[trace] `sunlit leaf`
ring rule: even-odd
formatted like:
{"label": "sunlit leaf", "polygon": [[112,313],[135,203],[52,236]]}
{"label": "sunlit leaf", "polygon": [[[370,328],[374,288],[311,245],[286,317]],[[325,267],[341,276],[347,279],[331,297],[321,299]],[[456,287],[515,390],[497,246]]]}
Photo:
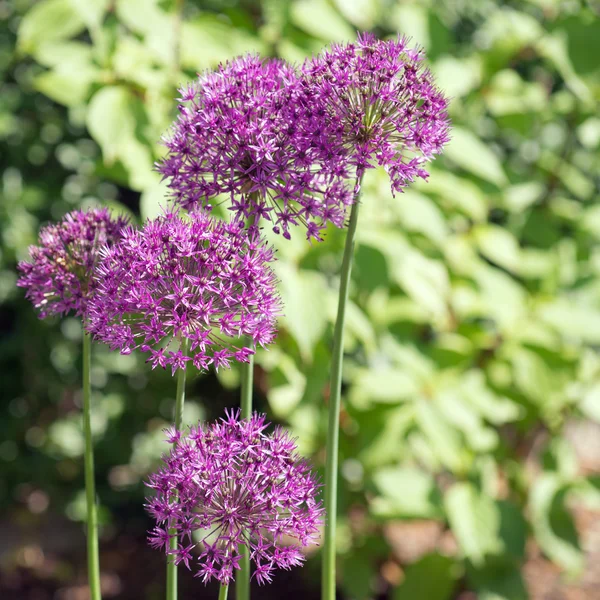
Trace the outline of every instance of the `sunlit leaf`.
{"label": "sunlit leaf", "polygon": [[355,38],[355,31],[332,5],[326,0],[300,0],[293,3],[291,9],[291,18],[293,23],[300,28],[314,36],[322,39],[326,41],[349,41]]}
{"label": "sunlit leaf", "polygon": [[558,476],[551,474],[545,474],[537,479],[533,485],[530,498],[530,507],[532,514],[532,523],[537,540],[544,552],[553,560],[567,570],[573,573],[580,572],[583,567],[584,559],[573,520],[565,505],[568,488]]}
{"label": "sunlit leaf", "polygon": [[461,127],[454,127],[452,130],[452,138],[446,149],[445,154],[449,158],[460,167],[477,176],[498,186],[506,185],[507,179],[499,159],[489,147],[473,133]]}
{"label": "sunlit leaf", "polygon": [[71,0],[40,0],[28,11],[19,26],[18,43],[20,49],[25,52],[32,53],[41,45],[50,41],[61,40],[77,35],[84,29],[84,22]]}
{"label": "sunlit leaf", "polygon": [[483,566],[486,555],[501,552],[503,543],[498,535],[501,517],[500,512],[492,499],[480,493],[475,487],[468,483],[455,483],[445,495],[445,507],[451,527],[464,554],[476,565]]}
{"label": "sunlit leaf", "polygon": [[380,495],[375,498],[371,506],[371,510],[375,516],[382,518],[394,518],[411,517],[432,518],[441,516],[441,496],[432,477],[415,469],[407,468],[391,468],[380,469],[373,476],[374,483]]}

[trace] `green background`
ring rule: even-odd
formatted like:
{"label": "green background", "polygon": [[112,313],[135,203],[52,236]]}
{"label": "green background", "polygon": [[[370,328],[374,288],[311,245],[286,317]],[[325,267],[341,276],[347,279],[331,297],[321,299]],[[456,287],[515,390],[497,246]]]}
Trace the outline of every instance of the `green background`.
{"label": "green background", "polygon": [[[36,240],[39,226],[75,208],[106,204],[139,220],[158,213],[166,193],[151,165],[162,155],[159,140],[175,114],[176,86],[228,58],[251,50],[297,62],[333,41],[353,40],[357,30],[370,30],[383,37],[403,32],[425,47],[439,84],[451,98],[452,142],[432,166],[430,179],[393,198],[384,172],[370,171],[365,183],[348,320],[342,416],[340,518],[338,536],[340,592],[347,599],[440,600],[598,599],[600,586],[600,209],[600,18],[599,2],[570,0],[396,2],[389,0],[210,1],[144,0],[0,1],[0,332],[0,596],[4,599],[85,598],[80,372],[81,330],[76,318],[39,320],[16,284],[15,264]],[[170,419],[175,385],[168,373],[148,370],[141,355],[122,357],[96,345],[93,373],[98,488],[103,526],[101,557],[105,598],[162,598],[163,557],[145,547],[144,478],[166,448],[161,430]],[[271,235],[280,256],[277,268],[285,311],[276,345],[257,356],[256,405],[274,421],[288,425],[318,469],[323,470],[328,371],[343,232],[329,230],[324,243],[308,245],[299,233],[289,242]],[[239,374],[235,370],[190,377],[185,420],[213,419],[238,402]],[[261,597],[318,598],[319,559],[314,553],[306,568],[277,574],[274,584],[259,591]],[[182,598],[215,597],[215,589],[187,576],[182,581]]]}

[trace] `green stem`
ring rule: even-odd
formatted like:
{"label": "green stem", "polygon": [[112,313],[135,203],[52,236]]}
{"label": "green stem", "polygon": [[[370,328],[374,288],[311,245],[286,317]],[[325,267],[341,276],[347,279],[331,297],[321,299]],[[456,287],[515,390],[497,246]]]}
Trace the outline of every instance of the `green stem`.
{"label": "green stem", "polygon": [[219,589],[219,593],[218,600],[225,600],[227,599],[228,591],[228,584],[221,584]]}
{"label": "green stem", "polygon": [[[253,385],[254,357],[253,355],[249,357],[249,363],[241,363],[241,418],[246,419],[251,417],[252,411]],[[240,570],[236,578],[236,600],[250,600],[250,559],[248,549],[245,545],[241,545],[239,551],[241,555]]]}
{"label": "green stem", "polygon": [[[330,395],[328,411],[328,425],[325,482],[325,511],[326,519],[323,546],[322,561],[322,600],[335,600],[336,582],[336,545],[335,541],[337,513],[337,488],[339,437],[339,418],[341,402],[342,368],[343,360],[345,316],[348,297],[359,208],[360,192],[360,187],[352,206],[345,244],[342,264],[337,316],[335,325],[331,372]],[[362,185],[362,176],[357,184]]]}
{"label": "green stem", "polygon": [[[177,383],[175,404],[174,425],[177,430],[181,430],[183,426],[183,416],[185,396],[186,370],[185,366],[177,371]],[[177,600],[177,567],[168,555],[167,559],[166,594],[167,600]],[[170,549],[176,549],[178,542],[177,536],[173,535],[177,531],[171,529]],[[187,354],[188,348],[188,340],[184,337],[181,341],[180,349],[183,354]]]}
{"label": "green stem", "polygon": [[87,512],[87,547],[88,575],[91,600],[101,600],[99,557],[98,536],[98,518],[95,489],[93,446],[91,423],[91,339],[88,333],[83,334],[83,420],[85,444],[84,466]]}

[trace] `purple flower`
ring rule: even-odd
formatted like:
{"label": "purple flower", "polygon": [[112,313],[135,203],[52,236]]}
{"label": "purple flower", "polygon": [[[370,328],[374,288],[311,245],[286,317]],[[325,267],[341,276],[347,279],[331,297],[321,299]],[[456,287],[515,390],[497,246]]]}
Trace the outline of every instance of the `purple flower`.
{"label": "purple flower", "polygon": [[385,168],[391,179],[392,191],[401,191],[417,177],[426,179],[428,174],[423,165],[441,151],[448,138],[449,122],[447,114],[447,98],[435,87],[432,74],[421,65],[425,54],[420,50],[407,47],[408,39],[400,37],[394,40],[382,41],[367,33],[362,33],[354,44],[336,45],[307,61],[302,66],[304,90],[307,104],[313,104],[323,120],[323,126],[329,133],[333,154],[345,153],[359,176],[367,169],[379,165]]}
{"label": "purple flower", "polygon": [[[247,231],[236,224],[217,221],[202,212],[181,216],[174,212],[169,212],[143,225],[142,229],[126,228],[119,243],[102,251],[103,259],[97,268],[98,282],[96,295],[90,300],[88,329],[98,339],[126,355],[136,348],[150,354],[149,361],[153,367],[170,365],[173,372],[191,362],[199,369],[207,369],[210,365],[228,367],[230,359],[247,362],[257,344],[264,346],[272,341],[275,335],[275,320],[280,311],[280,302],[275,287],[275,276],[269,265],[274,259],[273,252],[260,237],[256,228]],[[181,352],[182,339],[189,339],[189,351]]]}
{"label": "purple flower", "polygon": [[[147,485],[157,493],[147,500],[147,509],[158,524],[149,534],[149,544],[173,555],[176,562],[183,562],[189,567],[193,546],[199,549],[197,575],[206,582],[214,578],[228,584],[239,567],[241,546],[246,547],[255,566],[254,576],[260,584],[270,581],[275,568],[288,569],[303,563],[304,559],[301,548],[317,542],[323,511],[316,497],[319,486],[307,463],[297,455],[295,443],[284,429],[278,428],[270,435],[265,433],[265,418],[255,413],[250,419],[240,420],[238,411],[211,425],[200,425],[190,428],[188,435],[180,437],[159,471],[151,476]],[[177,549],[169,549],[169,537],[178,535]]]}
{"label": "purple flower", "polygon": [[217,71],[203,74],[196,83],[180,90],[179,116],[165,142],[169,153],[158,169],[168,179],[174,201],[186,208],[204,206],[229,200],[229,207],[240,221],[265,219],[272,222],[274,231],[289,239],[292,226],[304,225],[308,238],[321,239],[321,232],[329,221],[339,227],[344,226],[346,206],[352,202],[351,190],[344,184],[347,173],[344,161],[328,151],[329,141],[320,122],[312,117],[312,107],[305,105],[305,98],[295,71],[283,61],[275,60],[264,61],[257,56],[244,56],[220,66]]}
{"label": "purple flower", "polygon": [[30,246],[30,261],[22,261],[17,265],[22,274],[16,285],[26,288],[26,297],[32,301],[41,318],[53,315],[62,315],[74,310],[77,316],[85,316],[89,300],[93,295],[96,287],[93,275],[98,262],[100,249],[105,245],[111,245],[120,237],[121,231],[127,224],[127,219],[123,217],[112,218],[108,210],[104,208],[68,213],[60,222],[47,225],[40,230],[40,246]]}

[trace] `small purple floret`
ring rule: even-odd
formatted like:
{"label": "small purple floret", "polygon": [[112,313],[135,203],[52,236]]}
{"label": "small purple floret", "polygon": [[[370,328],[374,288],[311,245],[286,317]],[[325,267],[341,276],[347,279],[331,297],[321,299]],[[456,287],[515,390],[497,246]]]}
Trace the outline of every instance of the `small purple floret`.
{"label": "small purple floret", "polygon": [[85,316],[89,300],[94,294],[96,286],[93,276],[99,259],[100,249],[106,245],[111,245],[120,238],[122,229],[127,225],[127,219],[123,217],[113,218],[106,208],[69,212],[61,221],[47,225],[41,229],[39,237],[40,245],[30,247],[30,260],[20,262],[17,267],[22,274],[16,285],[26,289],[26,296],[38,310],[41,319],[52,315],[62,315],[73,311],[78,316]]}
{"label": "small purple floret", "polygon": [[[163,457],[164,466],[151,476],[147,485],[157,493],[147,500],[147,510],[158,523],[148,537],[150,545],[172,555],[175,562],[185,564],[189,569],[191,561],[198,564],[196,575],[206,582],[214,578],[225,584],[233,580],[235,571],[240,568],[240,548],[245,545],[255,566],[253,577],[261,584],[270,582],[276,568],[288,569],[303,563],[304,557],[301,548],[317,543],[323,514],[321,504],[316,498],[319,486],[306,461],[297,455],[295,442],[284,429],[278,427],[271,435],[263,432],[268,425],[264,417],[255,413],[250,419],[240,420],[238,411],[213,424],[191,427],[187,435],[179,437],[170,432],[169,440],[175,439],[175,445],[170,454]],[[178,537],[177,547],[170,550],[171,529]]]}
{"label": "small purple floret", "polygon": [[[192,362],[197,369],[206,370],[209,366],[228,367],[231,359],[247,362],[257,345],[265,346],[274,339],[276,319],[282,309],[276,289],[276,278],[269,264],[274,260],[273,250],[269,248],[254,227],[249,232],[237,224],[218,221],[199,211],[186,215],[169,212],[145,224],[141,229],[126,228],[119,243],[102,251],[103,258],[97,269],[98,281],[96,295],[90,300],[88,330],[99,340],[126,355],[138,348],[150,354],[149,361],[152,366],[171,367],[173,372]],[[189,340],[189,351],[184,353],[180,348],[183,337]]]}

